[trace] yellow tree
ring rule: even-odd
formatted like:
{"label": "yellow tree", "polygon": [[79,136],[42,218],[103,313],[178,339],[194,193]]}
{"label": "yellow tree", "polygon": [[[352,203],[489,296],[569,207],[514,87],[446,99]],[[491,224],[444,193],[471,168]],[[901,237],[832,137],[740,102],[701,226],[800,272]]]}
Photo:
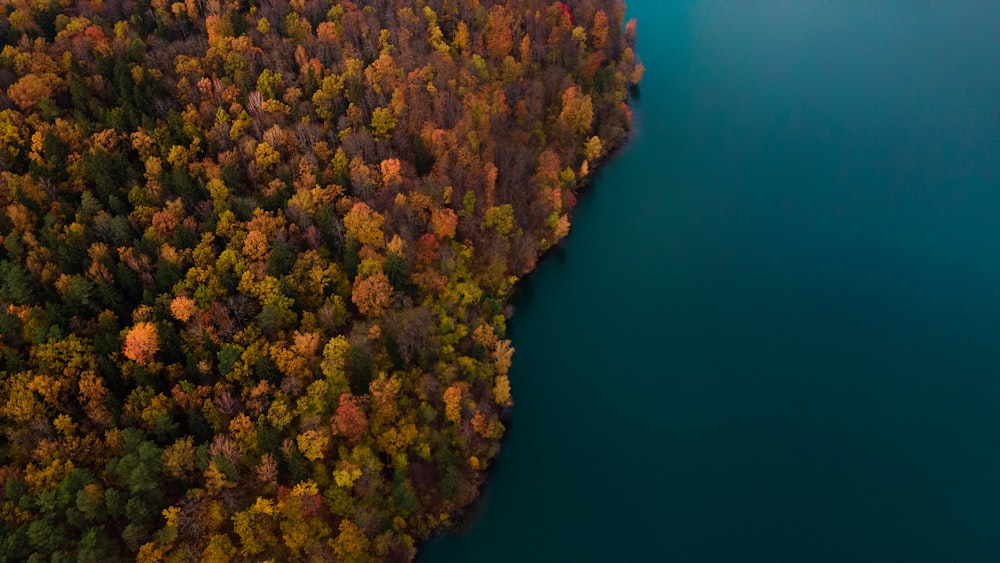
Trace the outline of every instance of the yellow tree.
{"label": "yellow tree", "polygon": [[27,129],[24,124],[22,116],[14,110],[7,109],[0,111],[0,164],[17,158],[21,151],[27,137]]}
{"label": "yellow tree", "polygon": [[398,120],[390,108],[377,107],[373,111],[371,121],[372,134],[376,139],[385,140],[391,137],[393,131],[398,124]]}
{"label": "yellow tree", "polygon": [[593,107],[590,95],[582,95],[582,89],[578,86],[573,86],[565,90],[562,97],[563,107],[559,118],[566,123],[574,134],[582,134],[588,132],[591,128],[593,120]]}
{"label": "yellow tree", "polygon": [[382,228],[384,217],[363,202],[357,202],[344,217],[344,225],[349,235],[354,237],[359,243],[380,247],[384,245],[384,234]]}
{"label": "yellow tree", "polygon": [[388,377],[382,372],[379,377],[370,383],[369,388],[371,393],[372,421],[375,428],[379,429],[393,423],[400,416],[398,407],[399,401],[398,397],[402,387],[402,383],[398,377]]}
{"label": "yellow tree", "polygon": [[348,519],[343,519],[340,524],[338,536],[332,543],[339,560],[344,561],[364,561],[368,559],[366,554],[369,545],[369,541],[362,530],[356,525]]}
{"label": "yellow tree", "polygon": [[511,395],[511,388],[509,379],[507,375],[501,375],[496,378],[493,389],[494,401],[501,406],[509,406],[512,404]]}
{"label": "yellow tree", "polygon": [[455,382],[443,392],[443,399],[445,403],[445,415],[448,420],[456,424],[461,423],[462,407],[461,403],[464,391],[469,385],[463,382]]}
{"label": "yellow tree", "polygon": [[274,517],[277,511],[276,503],[272,500],[258,497],[252,506],[241,512],[236,513],[232,518],[234,530],[240,538],[241,551],[244,556],[252,556],[260,553],[276,542],[274,531]]}
{"label": "yellow tree", "polygon": [[297,442],[299,449],[306,458],[312,461],[323,459],[324,455],[324,451],[329,443],[329,437],[326,432],[319,430],[308,430],[297,435]]}

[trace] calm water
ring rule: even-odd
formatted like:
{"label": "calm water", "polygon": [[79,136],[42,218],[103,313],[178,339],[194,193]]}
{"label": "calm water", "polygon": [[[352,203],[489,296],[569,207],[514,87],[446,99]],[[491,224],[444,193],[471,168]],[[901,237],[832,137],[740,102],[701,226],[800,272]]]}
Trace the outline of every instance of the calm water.
{"label": "calm water", "polygon": [[579,206],[572,235],[522,290],[511,331],[517,351],[511,373],[517,405],[504,450],[492,476],[479,519],[464,535],[436,540],[424,549],[423,562],[573,560],[788,561],[1000,561],[1000,5],[994,0],[790,0],[630,1],[629,16],[639,18],[640,54],[649,70],[635,105],[637,127],[632,142],[600,175]]}

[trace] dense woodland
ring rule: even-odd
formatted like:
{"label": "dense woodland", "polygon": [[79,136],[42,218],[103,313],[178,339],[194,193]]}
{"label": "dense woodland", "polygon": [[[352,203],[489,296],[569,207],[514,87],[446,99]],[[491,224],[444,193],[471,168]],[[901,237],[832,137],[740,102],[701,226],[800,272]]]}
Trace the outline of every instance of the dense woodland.
{"label": "dense woodland", "polygon": [[411,560],[418,542],[454,522],[474,499],[497,449],[512,402],[508,373],[513,351],[504,334],[512,288],[569,229],[576,189],[605,155],[624,141],[629,125],[628,90],[643,74],[633,55],[634,23],[625,24],[622,0],[411,0],[6,0],[0,7],[0,520],[0,561]]}

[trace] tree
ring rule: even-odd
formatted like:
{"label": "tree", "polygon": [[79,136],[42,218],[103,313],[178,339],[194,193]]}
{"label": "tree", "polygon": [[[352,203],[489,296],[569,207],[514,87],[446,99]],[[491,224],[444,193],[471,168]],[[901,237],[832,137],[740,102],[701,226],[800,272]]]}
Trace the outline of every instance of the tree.
{"label": "tree", "polygon": [[364,279],[360,274],[355,280],[352,293],[352,301],[357,307],[360,313],[367,316],[378,317],[383,316],[392,302],[393,288],[387,275],[382,272],[378,272]]}
{"label": "tree", "polygon": [[383,160],[380,165],[383,184],[385,188],[389,188],[397,186],[402,183],[401,166],[399,159],[392,158]]}
{"label": "tree", "polygon": [[594,15],[593,22],[590,33],[592,45],[595,50],[603,50],[608,40],[609,25],[608,18],[604,10],[598,10]]}
{"label": "tree", "polygon": [[372,135],[377,139],[388,139],[398,124],[397,118],[389,108],[378,107],[373,110],[371,121]]}
{"label": "tree", "polygon": [[149,322],[140,322],[128,331],[122,349],[123,354],[129,359],[140,365],[148,364],[153,358],[159,347],[159,339],[156,325]]}
{"label": "tree", "polygon": [[52,73],[32,73],[23,77],[9,87],[8,94],[11,100],[23,110],[28,111],[35,109],[42,101],[49,98],[53,95],[54,89],[60,82],[58,76]]}
{"label": "tree", "polygon": [[192,436],[185,436],[163,450],[162,461],[165,475],[177,479],[182,479],[190,476],[193,471],[197,453]]}
{"label": "tree", "polygon": [[256,147],[254,156],[257,169],[261,171],[266,171],[281,161],[281,155],[269,142],[261,142]]}
{"label": "tree", "polygon": [[240,538],[241,552],[244,556],[253,556],[263,552],[275,543],[276,539],[274,532],[274,518],[277,513],[277,504],[272,500],[266,498],[258,497],[252,506],[243,511],[236,513],[232,518],[234,530]]}
{"label": "tree", "polygon": [[603,146],[599,136],[592,136],[585,145],[584,152],[585,159],[594,160],[600,157],[603,153]]}
{"label": "tree", "polygon": [[329,436],[321,430],[307,430],[297,435],[296,439],[299,449],[306,458],[312,461],[323,459],[324,455],[324,451],[329,443]]}
{"label": "tree", "polygon": [[9,169],[13,169],[15,163],[24,150],[28,132],[21,114],[14,110],[6,109],[0,111],[0,164],[4,164]]}
{"label": "tree", "polygon": [[455,236],[456,229],[458,222],[458,217],[452,208],[437,208],[432,211],[431,223],[434,234],[439,238],[446,240]]}
{"label": "tree", "polygon": [[348,519],[345,519],[340,522],[339,533],[334,544],[334,550],[339,560],[344,561],[362,561],[367,559],[367,553],[369,541],[361,529]]}
{"label": "tree", "polygon": [[484,32],[487,44],[487,52],[489,56],[496,60],[501,60],[509,54],[513,44],[513,23],[506,9],[503,5],[496,5],[491,7],[487,15],[487,23]]}
{"label": "tree", "polygon": [[382,228],[384,217],[363,202],[356,202],[344,218],[344,224],[348,234],[361,243],[380,247],[384,245],[384,235]]}
{"label": "tree", "polygon": [[591,130],[593,118],[593,106],[591,96],[582,94],[582,89],[578,86],[573,86],[564,91],[562,97],[562,109],[559,118],[566,123],[574,134],[585,134]]}
{"label": "tree", "polygon": [[487,210],[483,221],[483,225],[492,229],[502,236],[506,236],[510,234],[515,224],[513,208],[510,204],[504,204],[500,206],[491,207]]}
{"label": "tree", "polygon": [[509,379],[507,375],[499,375],[496,379],[493,391],[495,401],[498,405],[505,406],[511,406],[511,389]]}
{"label": "tree", "polygon": [[185,296],[178,296],[173,299],[170,306],[171,312],[174,318],[182,322],[186,322],[198,311],[194,300]]}
{"label": "tree", "polygon": [[323,500],[319,497],[316,482],[306,481],[297,485],[285,494],[278,493],[278,509],[280,513],[279,525],[283,542],[291,554],[291,559],[303,559],[306,551],[324,545],[331,534],[329,526],[320,515]]}
{"label": "tree", "polygon": [[462,383],[454,383],[444,391],[443,398],[445,405],[445,414],[447,419],[453,423],[458,424],[461,422],[462,414],[462,408],[461,404],[465,385]]}
{"label": "tree", "polygon": [[368,420],[364,411],[357,402],[357,399],[348,393],[340,394],[339,402],[336,413],[333,420],[333,429],[335,434],[346,437],[350,442],[354,443],[358,442],[365,433],[367,429]]}

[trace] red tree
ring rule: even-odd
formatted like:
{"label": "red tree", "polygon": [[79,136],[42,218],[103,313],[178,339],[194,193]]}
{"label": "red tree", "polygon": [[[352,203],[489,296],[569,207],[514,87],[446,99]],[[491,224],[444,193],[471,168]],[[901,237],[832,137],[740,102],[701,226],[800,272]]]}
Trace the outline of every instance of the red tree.
{"label": "red tree", "polygon": [[333,422],[333,428],[335,433],[346,437],[349,441],[354,442],[359,441],[366,431],[368,422],[367,417],[364,411],[358,403],[357,399],[347,392],[340,395],[339,404]]}

